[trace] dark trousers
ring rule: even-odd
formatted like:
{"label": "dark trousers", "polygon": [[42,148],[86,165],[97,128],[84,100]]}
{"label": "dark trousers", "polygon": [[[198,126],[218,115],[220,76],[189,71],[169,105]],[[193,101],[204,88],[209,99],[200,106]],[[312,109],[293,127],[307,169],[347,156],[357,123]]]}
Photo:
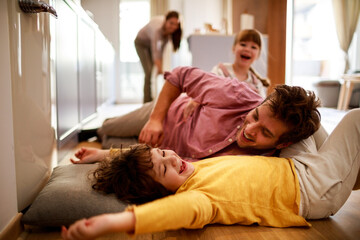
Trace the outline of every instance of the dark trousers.
{"label": "dark trousers", "polygon": [[143,101],[144,103],[152,101],[151,88],[151,79],[152,69],[154,64],[152,59],[152,55],[150,47],[145,46],[137,41],[135,39],[135,45],[136,51],[140,59],[144,72],[145,76],[144,81],[144,99]]}

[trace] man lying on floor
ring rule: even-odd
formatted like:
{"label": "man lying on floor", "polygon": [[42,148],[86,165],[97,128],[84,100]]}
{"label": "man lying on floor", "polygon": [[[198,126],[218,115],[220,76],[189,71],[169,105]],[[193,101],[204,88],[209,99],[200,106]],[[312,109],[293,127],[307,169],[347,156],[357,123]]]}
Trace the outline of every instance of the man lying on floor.
{"label": "man lying on floor", "polygon": [[313,219],[324,218],[336,213],[346,201],[353,188],[359,187],[358,175],[360,166],[360,121],[360,108],[349,112],[334,130],[321,147],[317,150],[312,136],[300,143],[308,150],[294,153],[300,148],[290,149],[284,154],[296,154],[292,159],[257,156],[222,156],[191,163],[184,161],[172,150],[162,150],[144,145],[138,145],[123,153],[114,149],[110,151],[111,161],[104,161],[94,173],[96,181],[93,187],[98,190],[106,192],[115,192],[120,199],[135,203],[149,203],[130,207],[124,212],[113,214],[106,214],[78,221],[67,229],[63,227],[62,234],[63,239],[85,239],[94,238],[110,232],[125,232],[137,234],[185,228],[201,228],[205,225],[214,223],[231,224],[237,223],[246,225],[256,223],[265,226],[283,227],[296,226],[310,226],[305,219]]}
{"label": "man lying on floor", "polygon": [[[130,137],[139,136],[139,142],[166,149],[174,150],[179,156],[189,159],[200,159],[224,155],[262,155],[273,156],[282,149],[291,144],[295,143],[312,135],[320,127],[320,115],[317,108],[320,104],[314,93],[297,86],[278,85],[270,95],[264,100],[244,82],[240,82],[236,79],[221,77],[215,75],[193,67],[178,67],[173,70],[164,74],[165,83],[154,106],[146,104],[139,109],[119,117],[107,119],[98,131],[103,140],[103,147],[108,148],[115,146],[120,147],[120,143],[110,141],[109,144],[104,144],[104,140],[113,137]],[[184,119],[184,111],[190,101],[196,101],[199,105]]]}

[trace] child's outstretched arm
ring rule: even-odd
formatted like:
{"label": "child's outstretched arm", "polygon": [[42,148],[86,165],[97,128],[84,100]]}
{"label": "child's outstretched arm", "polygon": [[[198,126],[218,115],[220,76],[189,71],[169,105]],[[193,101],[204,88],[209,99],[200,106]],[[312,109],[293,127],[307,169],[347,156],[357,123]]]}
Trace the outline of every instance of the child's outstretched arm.
{"label": "child's outstretched arm", "polygon": [[104,150],[95,148],[91,148],[83,147],[82,148],[78,150],[75,154],[76,159],[71,158],[70,161],[74,164],[85,164],[98,162],[103,160],[110,155],[110,150]]}
{"label": "child's outstretched arm", "polygon": [[105,214],[97,216],[87,219],[83,219],[78,221],[73,224],[67,229],[66,227],[62,227],[61,237],[65,240],[90,240],[109,233],[116,232],[126,232],[130,233],[134,232],[135,224],[135,214],[131,211],[124,211],[124,212],[113,214]]}

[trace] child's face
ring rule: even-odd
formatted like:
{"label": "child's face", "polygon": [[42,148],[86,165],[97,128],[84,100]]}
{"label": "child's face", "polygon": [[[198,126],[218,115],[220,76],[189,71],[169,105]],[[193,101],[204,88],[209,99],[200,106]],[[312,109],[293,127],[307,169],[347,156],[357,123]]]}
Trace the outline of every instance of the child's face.
{"label": "child's face", "polygon": [[235,56],[235,60],[238,64],[242,64],[250,66],[259,56],[260,54],[260,49],[259,45],[252,41],[239,41],[233,48],[233,49]]}
{"label": "child's face", "polygon": [[190,163],[183,160],[173,151],[169,150],[162,150],[158,148],[153,148],[151,151],[152,154],[153,170],[151,174],[155,181],[159,182],[161,184],[168,190],[174,192],[183,184],[194,171],[194,166]]}

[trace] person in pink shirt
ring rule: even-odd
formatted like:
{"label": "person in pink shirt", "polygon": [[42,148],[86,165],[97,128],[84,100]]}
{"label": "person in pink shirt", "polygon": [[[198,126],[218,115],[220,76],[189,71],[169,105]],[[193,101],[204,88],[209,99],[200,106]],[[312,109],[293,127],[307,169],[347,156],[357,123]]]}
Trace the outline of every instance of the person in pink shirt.
{"label": "person in pink shirt", "polygon": [[[314,93],[306,91],[300,87],[294,87],[283,85],[277,86],[274,92],[268,96],[265,101],[245,83],[233,79],[221,77],[215,75],[193,67],[179,67],[163,75],[166,81],[154,107],[145,104],[142,108],[124,116],[106,120],[98,132],[102,137],[104,132],[123,137],[139,136],[139,142],[166,149],[171,149],[175,151],[182,157],[189,160],[224,155],[272,155],[275,151],[306,138],[313,134],[320,127],[320,115],[317,109],[319,102]],[[194,99],[199,105],[190,116],[184,118],[183,111],[190,98]],[[91,157],[91,153],[83,155],[82,161],[87,162]],[[120,147],[120,145],[113,144],[113,147]]]}

